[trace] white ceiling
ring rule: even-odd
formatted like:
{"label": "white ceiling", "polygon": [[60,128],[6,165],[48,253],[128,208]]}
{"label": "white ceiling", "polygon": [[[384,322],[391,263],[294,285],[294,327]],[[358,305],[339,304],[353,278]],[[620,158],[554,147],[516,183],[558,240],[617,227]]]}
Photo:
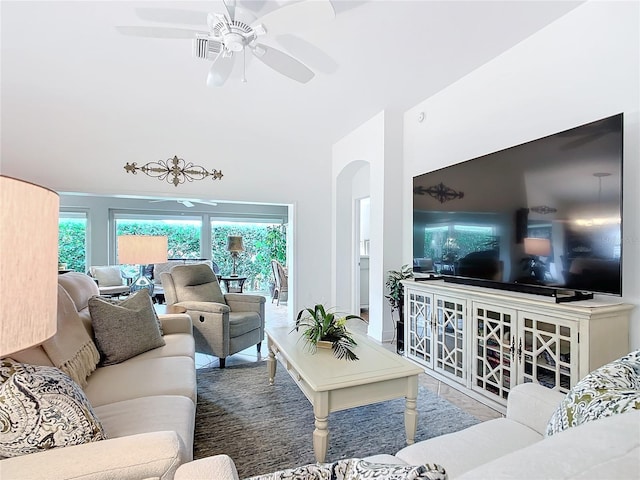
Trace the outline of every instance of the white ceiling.
{"label": "white ceiling", "polygon": [[[3,174],[19,175],[38,166],[37,162],[55,162],[59,167],[71,169],[86,160],[88,151],[100,162],[114,162],[122,169],[122,155],[112,155],[120,149],[127,154],[129,141],[162,143],[162,139],[190,141],[222,158],[259,158],[266,152],[277,152],[286,141],[287,148],[330,150],[331,145],[383,109],[403,111],[446,87],[579,5],[578,1],[334,1],[336,20],[294,37],[272,39],[272,44],[298,57],[317,73],[308,84],[298,84],[254,60],[247,65],[247,84],[232,77],[223,88],[212,89],[205,86],[209,63],[191,57],[191,41],[139,38],[122,35],[113,27],[120,25],[155,25],[136,15],[136,7],[151,7],[219,11],[219,0],[204,2],[149,2],[107,1],[59,2],[1,1],[1,93]],[[279,7],[283,2],[238,2],[258,15]],[[316,47],[292,49],[306,43]],[[167,158],[174,153],[169,147]]]}

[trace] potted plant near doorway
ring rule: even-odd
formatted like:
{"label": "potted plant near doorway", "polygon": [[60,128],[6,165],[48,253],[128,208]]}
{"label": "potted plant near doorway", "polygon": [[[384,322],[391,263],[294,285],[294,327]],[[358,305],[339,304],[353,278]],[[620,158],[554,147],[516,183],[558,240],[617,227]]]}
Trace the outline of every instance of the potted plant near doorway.
{"label": "potted plant near doorway", "polygon": [[386,284],[389,293],[385,297],[390,302],[392,317],[394,311],[398,310],[399,319],[396,325],[396,350],[399,354],[404,353],[404,288],[400,281],[414,277],[412,267],[407,264],[402,266],[400,270],[390,270],[387,277]]}

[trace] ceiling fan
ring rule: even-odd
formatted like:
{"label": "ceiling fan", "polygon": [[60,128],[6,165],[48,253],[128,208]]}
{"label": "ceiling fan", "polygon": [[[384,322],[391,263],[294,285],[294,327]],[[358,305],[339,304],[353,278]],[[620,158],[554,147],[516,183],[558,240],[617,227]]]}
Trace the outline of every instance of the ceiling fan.
{"label": "ceiling fan", "polygon": [[[193,56],[213,62],[207,78],[207,86],[218,87],[224,85],[232,71],[236,58],[242,53],[245,67],[247,51],[267,66],[292,79],[305,84],[315,76],[314,72],[297,59],[274,47],[258,42],[258,38],[284,34],[296,33],[335,18],[335,12],[330,0],[304,0],[286,5],[268,13],[257,19],[251,13],[236,6],[235,0],[220,0],[221,12],[206,13],[183,10],[138,8],[138,16],[149,20],[199,25],[201,29],[178,28],[149,26],[119,26],[115,28],[122,34],[143,37],[193,40]],[[243,81],[247,80],[243,69]]]}
{"label": "ceiling fan", "polygon": [[162,199],[158,200],[149,200],[149,203],[172,202],[174,201],[183,205],[186,207],[191,208],[195,206],[195,203],[212,206],[217,206],[218,204],[214,202],[201,201],[195,200],[193,202],[188,200],[179,200],[165,199]]}

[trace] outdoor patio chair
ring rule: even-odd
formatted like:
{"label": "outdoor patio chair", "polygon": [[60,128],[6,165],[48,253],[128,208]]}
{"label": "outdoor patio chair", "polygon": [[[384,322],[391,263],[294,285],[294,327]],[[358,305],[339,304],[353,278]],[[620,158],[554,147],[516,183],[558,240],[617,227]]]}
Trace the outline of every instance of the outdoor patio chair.
{"label": "outdoor patio chair", "polygon": [[277,300],[276,306],[279,306],[281,301],[286,302],[288,298],[288,275],[286,270],[279,261],[274,259],[271,263],[275,281],[275,287],[272,299],[273,304],[273,300]]}

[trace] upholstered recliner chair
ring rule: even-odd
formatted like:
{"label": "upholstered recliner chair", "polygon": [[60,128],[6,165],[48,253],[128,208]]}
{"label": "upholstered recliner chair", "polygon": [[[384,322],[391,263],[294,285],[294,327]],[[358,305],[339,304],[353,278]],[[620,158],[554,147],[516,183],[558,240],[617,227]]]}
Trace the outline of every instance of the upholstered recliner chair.
{"label": "upholstered recliner chair", "polygon": [[160,275],[167,305],[176,305],[184,307],[192,319],[197,352],[210,354],[219,358],[221,368],[224,368],[226,357],[256,344],[259,353],[264,334],[265,316],[265,298],[261,296],[235,293],[223,294],[216,276],[210,266],[203,264],[179,265]]}

